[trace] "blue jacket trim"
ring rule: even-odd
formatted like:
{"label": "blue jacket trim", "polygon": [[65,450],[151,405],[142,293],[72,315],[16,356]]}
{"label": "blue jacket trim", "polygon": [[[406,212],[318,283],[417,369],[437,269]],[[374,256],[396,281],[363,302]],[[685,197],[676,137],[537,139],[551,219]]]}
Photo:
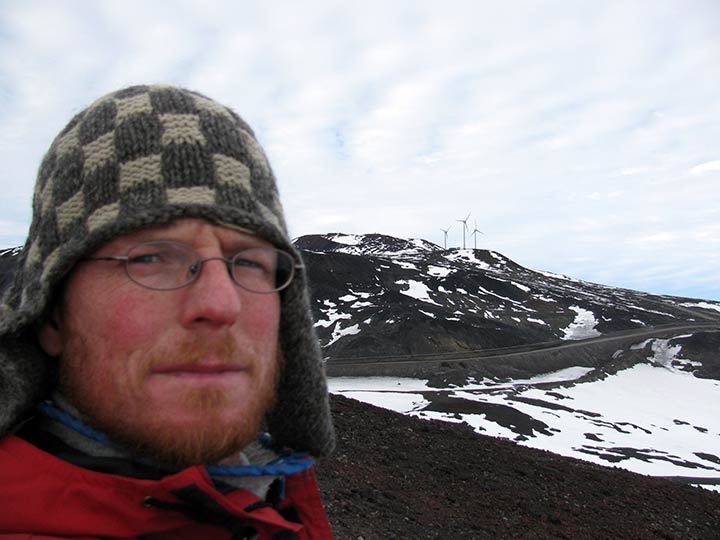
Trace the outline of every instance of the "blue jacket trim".
{"label": "blue jacket trim", "polygon": [[91,428],[78,419],[64,412],[52,405],[48,400],[38,405],[39,410],[50,419],[55,420],[67,426],[85,436],[100,443],[105,446],[110,447],[115,446],[109,441],[105,435]]}
{"label": "blue jacket trim", "polygon": [[316,461],[308,457],[306,452],[284,455],[270,463],[266,465],[253,465],[232,467],[216,466],[206,466],[205,468],[211,476],[287,476],[306,471],[313,467]]}

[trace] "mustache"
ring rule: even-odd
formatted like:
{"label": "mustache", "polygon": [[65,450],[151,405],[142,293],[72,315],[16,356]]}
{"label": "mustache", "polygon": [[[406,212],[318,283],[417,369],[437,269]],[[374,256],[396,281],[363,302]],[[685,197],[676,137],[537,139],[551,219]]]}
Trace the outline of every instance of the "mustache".
{"label": "mustache", "polygon": [[222,338],[209,341],[205,339],[188,341],[159,351],[154,351],[144,358],[143,364],[147,373],[153,371],[180,365],[185,366],[199,365],[206,362],[208,358],[212,358],[214,362],[221,362],[223,365],[249,367],[253,364],[253,357],[245,353],[240,349],[234,339],[227,335]]}

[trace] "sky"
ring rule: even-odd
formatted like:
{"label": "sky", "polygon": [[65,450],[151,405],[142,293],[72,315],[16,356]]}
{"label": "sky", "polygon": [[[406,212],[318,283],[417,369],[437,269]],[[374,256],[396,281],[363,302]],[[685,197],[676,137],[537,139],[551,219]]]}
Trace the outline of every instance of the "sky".
{"label": "sky", "polygon": [[720,300],[720,2],[716,0],[553,0],[278,1],[0,0],[0,193],[0,248],[22,245],[29,227],[33,184],[42,154],[71,117],[103,94],[137,83],[175,84],[196,90],[233,108],[253,127],[275,170],[292,237],[318,233],[379,233],[445,244],[442,229],[449,228],[448,247],[463,246],[462,219],[469,217],[465,245],[494,250],[531,269],[555,272],[593,282],[655,293]]}

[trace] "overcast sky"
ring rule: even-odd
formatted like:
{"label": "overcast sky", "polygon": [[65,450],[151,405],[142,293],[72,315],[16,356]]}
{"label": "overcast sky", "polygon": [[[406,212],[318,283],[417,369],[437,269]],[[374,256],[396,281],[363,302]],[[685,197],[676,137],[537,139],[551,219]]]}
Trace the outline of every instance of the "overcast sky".
{"label": "overcast sky", "polygon": [[29,225],[32,188],[40,159],[53,138],[73,114],[107,92],[135,83],[171,83],[193,88],[232,107],[253,126],[276,171],[292,235],[329,232],[370,233],[423,238],[443,245],[442,228],[450,227],[448,245],[462,245],[461,219],[471,212],[468,225],[485,233],[476,237],[478,246],[495,250],[525,266],[596,282],[651,292],[720,300],[720,2],[713,0],[362,1],[82,1],[0,1],[0,191],[0,248],[22,244]]}

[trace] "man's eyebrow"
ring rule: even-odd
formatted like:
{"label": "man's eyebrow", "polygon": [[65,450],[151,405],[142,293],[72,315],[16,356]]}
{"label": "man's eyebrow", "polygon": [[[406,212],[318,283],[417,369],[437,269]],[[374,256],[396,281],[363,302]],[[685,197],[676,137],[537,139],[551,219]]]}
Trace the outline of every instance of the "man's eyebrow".
{"label": "man's eyebrow", "polygon": [[274,247],[272,244],[258,237],[250,236],[247,237],[230,239],[226,242],[222,242],[222,250],[228,254],[234,254],[241,250],[259,247]]}

